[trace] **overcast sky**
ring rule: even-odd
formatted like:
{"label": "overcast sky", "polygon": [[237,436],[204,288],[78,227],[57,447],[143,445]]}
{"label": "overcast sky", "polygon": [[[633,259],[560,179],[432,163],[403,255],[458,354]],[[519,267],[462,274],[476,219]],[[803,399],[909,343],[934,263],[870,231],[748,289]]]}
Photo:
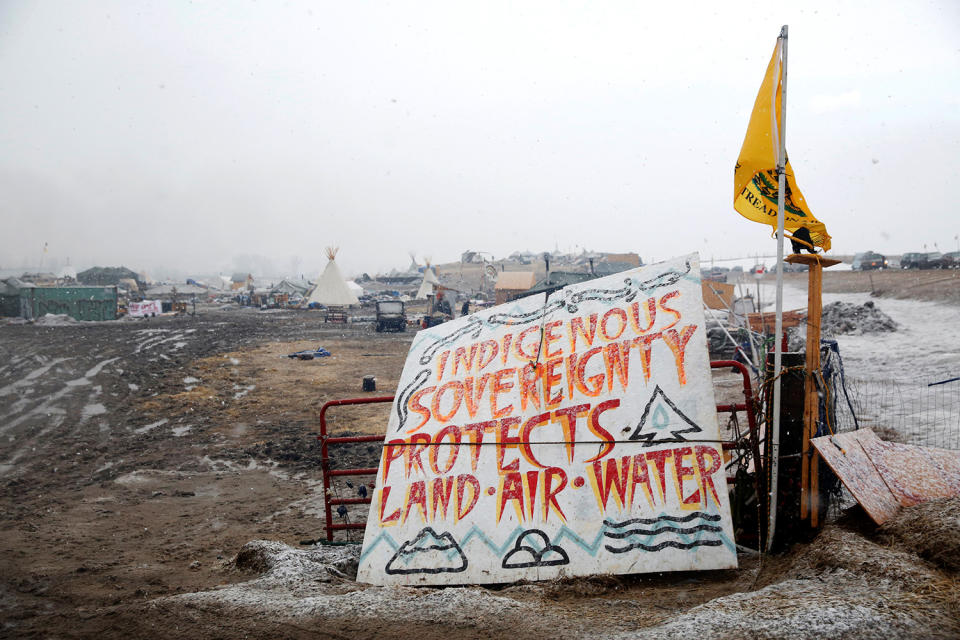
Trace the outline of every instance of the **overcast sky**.
{"label": "overcast sky", "polygon": [[787,146],[799,185],[815,215],[827,225],[837,254],[861,251],[957,250],[960,149],[960,2],[591,2],[177,2],[171,1],[5,2],[0,12],[0,267],[37,265],[48,242],[45,260],[151,269],[174,266],[193,273],[224,271],[266,258],[280,274],[322,268],[324,245],[339,245],[341,267],[348,273],[407,267],[409,251],[445,263],[469,248],[503,256],[518,249],[636,251],[647,261],[699,250],[705,259],[776,252],[768,227],[744,219],[732,209],[734,166],[757,90],[781,25],[789,24]]}

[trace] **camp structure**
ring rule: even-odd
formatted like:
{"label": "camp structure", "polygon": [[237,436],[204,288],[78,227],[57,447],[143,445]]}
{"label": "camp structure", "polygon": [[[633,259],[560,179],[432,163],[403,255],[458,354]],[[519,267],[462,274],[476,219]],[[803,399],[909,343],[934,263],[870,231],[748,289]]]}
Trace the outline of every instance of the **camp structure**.
{"label": "camp structure", "polygon": [[430,260],[426,260],[426,266],[423,273],[423,278],[419,289],[415,297],[417,299],[425,299],[434,294],[437,288],[440,284],[439,280],[430,264]]}
{"label": "camp structure", "polygon": [[311,285],[306,281],[298,279],[285,278],[278,284],[270,289],[270,294],[286,294],[291,297],[295,296],[304,297],[309,290]]}
{"label": "camp structure", "polygon": [[231,282],[230,286],[231,290],[244,290],[242,289],[252,290],[254,286],[254,280],[251,273],[238,272],[231,275]]}
{"label": "camp structure", "polygon": [[494,287],[496,304],[502,304],[520,297],[536,283],[536,277],[534,272],[530,271],[511,271],[499,273],[496,283]]}
{"label": "camp structure", "polygon": [[36,320],[47,314],[65,314],[76,320],[85,321],[102,321],[117,319],[118,294],[116,286],[40,286],[14,278],[0,281],[0,316],[13,317],[20,317],[26,320]]}
{"label": "camp structure", "polygon": [[80,284],[92,286],[110,286],[119,285],[122,279],[131,279],[138,283],[138,288],[145,281],[136,272],[126,267],[121,266],[119,267],[93,267],[78,273],[76,278]]}
{"label": "camp structure", "polygon": [[358,298],[348,286],[335,261],[335,257],[338,251],[337,247],[327,247],[326,252],[328,263],[307,301],[307,305],[314,303],[326,306],[346,306],[360,303]]}

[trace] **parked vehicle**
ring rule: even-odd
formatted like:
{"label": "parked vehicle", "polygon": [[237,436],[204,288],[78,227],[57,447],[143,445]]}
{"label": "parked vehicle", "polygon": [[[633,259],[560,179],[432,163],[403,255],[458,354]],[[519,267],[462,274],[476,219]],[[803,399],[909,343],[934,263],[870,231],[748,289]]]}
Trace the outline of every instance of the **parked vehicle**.
{"label": "parked vehicle", "polygon": [[900,262],[901,269],[919,269],[922,261],[923,263],[925,254],[921,252],[910,252],[902,255]]}
{"label": "parked vehicle", "polygon": [[727,275],[730,269],[722,267],[713,267],[702,272],[702,277],[706,280],[724,283],[727,282]]}
{"label": "parked vehicle", "polygon": [[960,268],[960,251],[954,251],[943,254],[941,261],[941,268],[945,268],[956,269]]}
{"label": "parked vehicle", "polygon": [[403,301],[395,300],[383,300],[376,302],[376,332],[391,331],[405,332],[406,328],[407,320],[405,313],[405,306]]}
{"label": "parked vehicle", "polygon": [[853,270],[876,270],[888,268],[888,261],[886,257],[881,254],[871,251],[859,253],[854,256],[851,268]]}
{"label": "parked vehicle", "polygon": [[901,268],[906,269],[938,269],[943,267],[943,255],[939,252],[915,252],[905,254],[901,259]]}
{"label": "parked vehicle", "polygon": [[924,254],[924,259],[920,267],[922,269],[941,269],[943,265],[942,257],[943,259],[943,254],[939,252],[931,252]]}
{"label": "parked vehicle", "polygon": [[901,261],[901,268],[908,269],[919,269],[923,270],[934,269],[938,269],[942,267],[942,254],[939,252],[928,252],[926,253],[913,253],[905,254]]}

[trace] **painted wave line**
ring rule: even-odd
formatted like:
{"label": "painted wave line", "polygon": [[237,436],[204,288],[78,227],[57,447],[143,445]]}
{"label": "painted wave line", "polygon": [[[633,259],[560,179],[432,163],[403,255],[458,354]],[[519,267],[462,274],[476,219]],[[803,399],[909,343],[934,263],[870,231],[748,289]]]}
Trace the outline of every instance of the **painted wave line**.
{"label": "painted wave line", "polygon": [[656,518],[638,518],[626,520],[620,523],[607,519],[604,520],[604,524],[612,528],[620,528],[634,524],[655,524],[662,521],[683,522],[688,522],[697,518],[709,521],[717,521],[721,520],[721,515],[713,515],[697,511],[685,516],[679,516],[663,515]]}
{"label": "painted wave line", "polygon": [[700,531],[721,532],[722,528],[718,526],[706,524],[703,524],[687,528],[668,526],[657,529],[633,529],[623,532],[612,533],[608,532],[603,535],[615,539],[624,539],[635,535],[654,536],[666,533],[675,533],[683,535],[690,534]]}
{"label": "painted wave line", "polygon": [[622,548],[611,547],[609,544],[604,546],[610,553],[624,553],[638,548],[651,552],[655,552],[667,547],[674,547],[680,549],[687,550],[699,546],[720,546],[725,543],[719,539],[707,539],[705,540],[696,540],[686,543],[668,540],[655,545],[647,545],[643,543],[634,543]]}

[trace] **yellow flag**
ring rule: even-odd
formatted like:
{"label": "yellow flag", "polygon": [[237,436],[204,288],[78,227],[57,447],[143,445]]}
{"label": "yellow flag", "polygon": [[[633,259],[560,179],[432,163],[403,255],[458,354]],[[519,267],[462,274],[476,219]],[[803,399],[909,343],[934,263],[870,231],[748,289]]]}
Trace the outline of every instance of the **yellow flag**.
{"label": "yellow flag", "polygon": [[[780,126],[782,119],[780,98],[782,81],[781,54],[782,38],[779,38],[759,91],[735,169],[734,209],[748,219],[777,227],[778,197],[778,179],[776,169],[778,162]],[[785,168],[784,228],[791,233],[802,226],[809,230],[814,244],[826,250],[830,249],[830,238],[823,223],[819,222],[811,213],[803,196],[796,184],[792,167],[787,159]]]}

